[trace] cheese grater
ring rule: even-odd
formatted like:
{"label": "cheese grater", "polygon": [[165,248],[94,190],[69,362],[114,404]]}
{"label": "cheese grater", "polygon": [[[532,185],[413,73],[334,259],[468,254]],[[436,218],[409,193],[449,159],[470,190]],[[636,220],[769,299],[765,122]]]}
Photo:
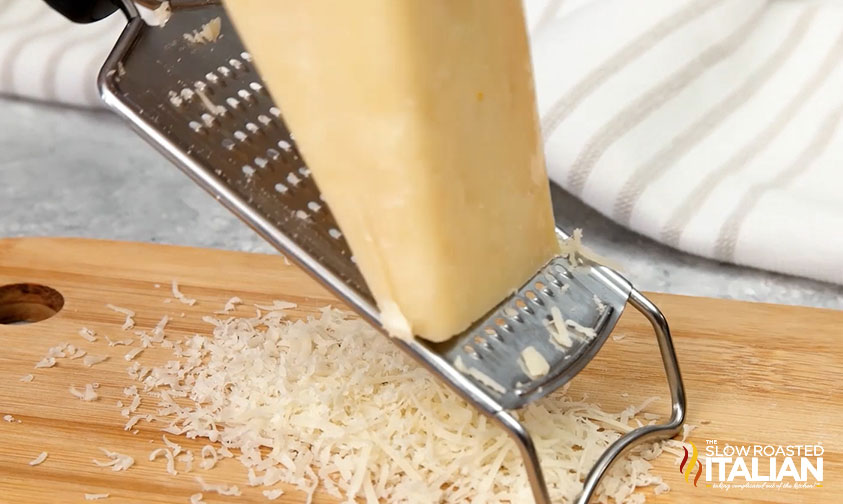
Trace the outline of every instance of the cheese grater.
{"label": "cheese grater", "polygon": [[[283,120],[282,111],[275,106],[218,0],[171,0],[172,15],[163,27],[147,26],[130,0],[121,0],[128,23],[100,72],[98,82],[104,102],[127,120],[147,140],[214,197],[386,335],[379,321],[379,312],[339,228],[310,175]],[[609,467],[624,451],[641,442],[672,437],[679,431],[686,415],[684,389],[667,322],[657,307],[614,270],[573,253],[550,260],[537,274],[468,329],[445,343],[432,343],[421,340],[391,340],[508,432],[521,451],[536,503],[550,503],[538,456],[529,433],[511,412],[545,396],[571,380],[598,353],[628,303],[643,314],[654,327],[672,399],[672,415],[666,424],[641,426],[618,439],[603,453],[586,477],[576,502],[586,504]],[[118,8],[108,1],[47,0],[74,21],[92,22]],[[536,377],[523,355],[538,353],[550,369]],[[197,37],[204,27],[219,24],[219,37]],[[557,228],[559,239],[570,238],[567,233]]]}

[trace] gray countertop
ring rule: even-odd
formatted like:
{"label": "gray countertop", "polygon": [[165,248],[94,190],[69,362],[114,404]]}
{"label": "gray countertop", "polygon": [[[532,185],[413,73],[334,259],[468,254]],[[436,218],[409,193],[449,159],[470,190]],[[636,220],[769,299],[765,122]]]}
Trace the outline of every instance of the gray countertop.
{"label": "gray countertop", "polygon": [[[0,237],[25,236],[72,236],[165,243],[271,253],[273,249],[134,134],[122,121],[107,112],[65,108],[0,98]],[[554,186],[553,195],[557,220],[564,228],[583,227],[587,246],[624,266],[628,277],[642,290],[843,309],[843,287],[720,263],[676,251],[620,227]]]}

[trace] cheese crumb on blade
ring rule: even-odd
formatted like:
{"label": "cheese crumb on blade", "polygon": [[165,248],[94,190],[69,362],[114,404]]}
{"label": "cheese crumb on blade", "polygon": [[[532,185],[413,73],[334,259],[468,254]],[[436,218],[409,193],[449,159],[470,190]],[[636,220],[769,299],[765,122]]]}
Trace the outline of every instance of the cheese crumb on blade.
{"label": "cheese crumb on blade", "polygon": [[550,366],[548,362],[536,348],[532,346],[527,346],[521,353],[521,361],[522,367],[528,376],[533,379],[547,375],[550,370]]}
{"label": "cheese crumb on blade", "polygon": [[225,0],[224,5],[297,140],[298,146],[336,220],[381,311],[388,312],[385,326],[403,338],[408,333],[441,342],[460,332],[533,276],[558,250],[542,147],[525,23],[520,0],[427,0],[419,2],[325,0],[317,2],[278,2],[274,0]]}
{"label": "cheese crumb on blade", "polygon": [[550,311],[552,318],[549,328],[551,337],[551,341],[565,348],[568,348],[572,346],[573,342],[565,324],[565,321],[561,313],[561,310],[556,306],[552,306]]}
{"label": "cheese crumb on blade", "polygon": [[221,17],[216,17],[201,26],[201,28],[190,33],[183,34],[183,38],[190,43],[195,44],[203,44],[216,42],[221,33]]}
{"label": "cheese crumb on blade", "polygon": [[152,17],[155,22],[155,25],[159,27],[164,27],[169,20],[172,14],[171,6],[169,1],[163,1],[157,8],[152,11]]}

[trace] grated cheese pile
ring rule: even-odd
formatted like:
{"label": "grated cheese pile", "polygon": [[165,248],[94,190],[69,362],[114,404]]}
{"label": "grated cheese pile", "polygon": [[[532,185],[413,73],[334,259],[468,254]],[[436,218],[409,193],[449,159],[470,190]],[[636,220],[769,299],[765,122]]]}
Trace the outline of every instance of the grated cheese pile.
{"label": "grated cheese pile", "polygon": [[[213,467],[219,458],[237,456],[248,472],[250,485],[270,487],[279,482],[288,482],[311,494],[319,487],[336,497],[360,498],[370,502],[531,502],[531,494],[518,451],[504,432],[401,353],[399,349],[364,322],[327,307],[309,320],[289,320],[282,310],[296,305],[276,302],[250,318],[203,318],[215,326],[211,335],[195,335],[173,344],[174,357],[161,367],[129,367],[129,374],[141,383],[142,392],[158,402],[158,415],[172,420],[165,432],[207,439],[221,447],[206,445],[201,452],[201,467]],[[516,413],[533,433],[553,500],[572,499],[581,489],[581,481],[606,447],[629,429],[640,407],[617,414],[605,413],[594,405],[557,393]],[[653,445],[617,463],[598,491],[600,503],[610,497],[620,504],[643,503],[643,495],[634,493],[637,487],[655,485],[665,488],[660,477],[650,473],[650,460],[662,452],[660,445]],[[178,446],[164,439],[169,449],[153,452],[152,459],[162,452],[168,460],[168,471],[175,473],[172,461]],[[204,491],[240,493],[236,488],[199,483]],[[278,498],[277,490],[265,490],[266,498]]]}

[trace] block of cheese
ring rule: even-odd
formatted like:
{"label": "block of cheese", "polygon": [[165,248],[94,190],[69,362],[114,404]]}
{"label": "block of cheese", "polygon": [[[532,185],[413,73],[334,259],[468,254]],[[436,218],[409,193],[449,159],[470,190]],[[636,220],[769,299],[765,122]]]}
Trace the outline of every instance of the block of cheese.
{"label": "block of cheese", "polygon": [[526,29],[520,0],[225,0],[225,6],[294,136],[303,156],[351,248],[358,265],[381,310],[381,322],[394,336],[443,341],[463,330],[525,282],[558,251],[541,142]]}

